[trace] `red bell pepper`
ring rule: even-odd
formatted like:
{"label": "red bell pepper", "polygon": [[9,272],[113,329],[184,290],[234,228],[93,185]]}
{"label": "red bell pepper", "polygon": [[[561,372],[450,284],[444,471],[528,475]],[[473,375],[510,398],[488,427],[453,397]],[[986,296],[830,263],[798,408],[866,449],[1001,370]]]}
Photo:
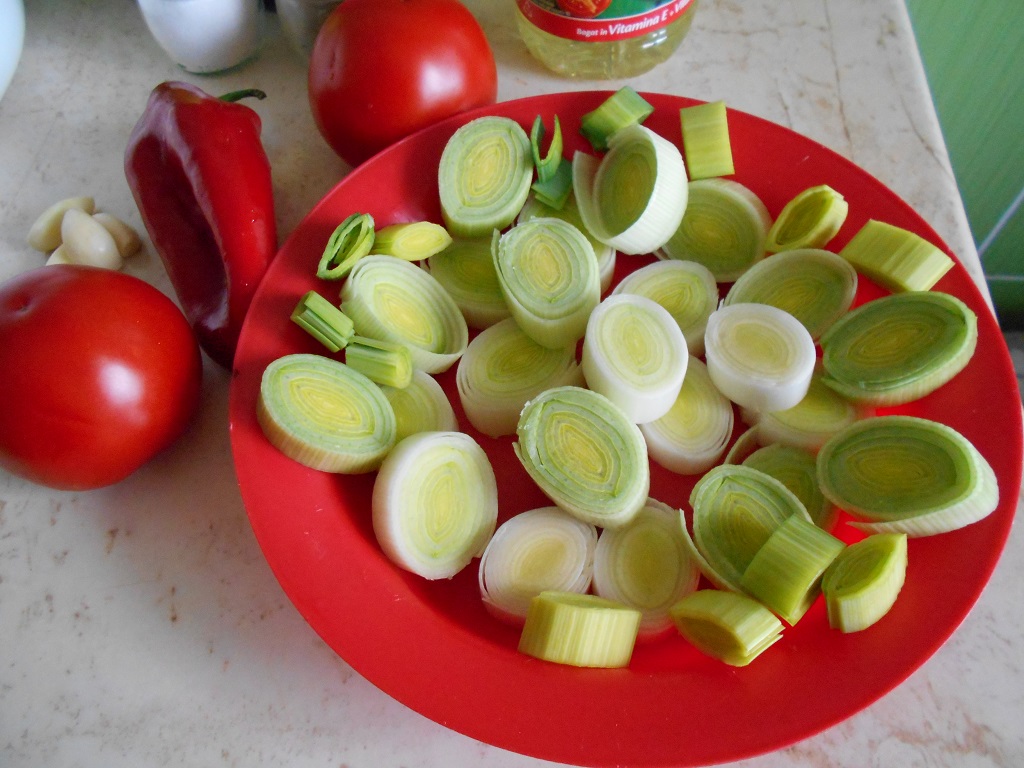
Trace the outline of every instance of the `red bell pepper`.
{"label": "red bell pepper", "polygon": [[130,136],[125,153],[125,173],[148,234],[165,267],[178,298],[203,350],[217,363],[230,369],[243,320],[256,290],[278,247],[270,165],[260,139],[261,122],[257,112],[233,101],[235,97],[264,94],[248,90],[217,99],[194,86],[180,82],[164,82],[153,89],[146,108]]}

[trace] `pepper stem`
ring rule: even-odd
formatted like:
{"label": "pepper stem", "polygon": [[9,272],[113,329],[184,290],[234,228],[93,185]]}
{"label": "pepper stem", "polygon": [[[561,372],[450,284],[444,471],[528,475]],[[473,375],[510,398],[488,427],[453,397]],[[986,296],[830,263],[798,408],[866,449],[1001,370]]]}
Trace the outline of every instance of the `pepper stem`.
{"label": "pepper stem", "polygon": [[260,89],[250,88],[230,92],[219,97],[219,100],[227,102],[236,102],[244,98],[253,97],[261,100],[266,98],[266,93]]}

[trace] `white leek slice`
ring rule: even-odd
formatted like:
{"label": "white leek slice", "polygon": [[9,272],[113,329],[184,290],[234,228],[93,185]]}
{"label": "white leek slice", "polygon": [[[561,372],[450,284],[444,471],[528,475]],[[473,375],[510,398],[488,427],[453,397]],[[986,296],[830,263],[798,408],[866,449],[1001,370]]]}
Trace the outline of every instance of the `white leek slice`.
{"label": "white leek slice", "polygon": [[833,437],[818,453],[818,479],[823,493],[838,506],[861,520],[850,525],[868,532],[901,532],[913,536],[925,536],[955,530],[982,519],[998,506],[999,492],[996,477],[989,463],[965,437],[949,426],[922,418],[889,414],[856,422]]}
{"label": "white leek slice", "polygon": [[700,575],[698,565],[689,555],[680,527],[678,511],[657,500],[650,499],[628,525],[619,528],[602,530],[598,540],[594,559],[593,580],[595,594],[641,611],[640,637],[648,637],[660,634],[674,625],[668,610],[685,596],[696,589]]}
{"label": "white leek slice", "polygon": [[431,431],[458,431],[457,419],[451,404],[444,390],[434,377],[417,368],[412,374],[412,381],[404,388],[385,386],[381,389],[394,409],[397,428],[396,443],[412,434]]}
{"label": "white leek slice", "polygon": [[740,434],[727,452],[723,462],[725,464],[741,464],[750,455],[761,447],[763,447],[759,439],[757,426],[756,424]]}
{"label": "white leek slice", "polygon": [[891,610],[905,582],[908,559],[907,534],[882,533],[872,535],[847,547],[833,562],[825,572],[822,582],[822,591],[825,596],[829,626],[846,633],[861,631],[875,624]]}
{"label": "white leek slice", "polygon": [[527,403],[520,417],[514,451],[524,467],[540,488],[553,502],[581,520],[603,527],[616,527],[628,523],[646,503],[650,486],[650,472],[645,442],[639,428],[627,418],[623,412],[602,395],[583,388],[569,386],[550,389]]}
{"label": "white leek slice", "polygon": [[680,634],[700,651],[729,665],[739,667],[746,666],[781,638],[784,627],[777,617],[766,608],[751,598],[735,592],[705,589],[692,593],[672,608],[671,614]]}
{"label": "white leek slice", "polygon": [[760,303],[772,305],[791,314],[803,323],[814,339],[818,339],[831,325],[848,311],[855,297],[857,288],[857,273],[847,260],[829,251],[808,248],[788,250],[760,261],[740,276],[728,292],[724,300],[725,305],[740,303]]}
{"label": "white leek slice", "polygon": [[500,286],[513,316],[525,333],[540,345],[558,349],[574,343],[583,336],[590,313],[600,302],[600,288],[597,262],[589,242],[578,228],[560,218],[538,218],[516,225],[502,235],[495,231],[492,246],[492,253]]}
{"label": "white leek slice", "polygon": [[720,391],[740,406],[763,412],[777,411],[795,406],[807,393],[816,362],[815,344],[806,328],[789,313],[765,304],[736,304],[716,310],[709,319],[705,340],[705,352],[708,370],[713,381]]}
{"label": "white leek slice", "polygon": [[689,182],[687,209],[678,227],[657,251],[658,258],[694,261],[704,265],[712,272],[718,282],[732,282],[765,256],[765,242],[771,222],[770,215],[760,198],[749,188],[731,179],[711,178]]}
{"label": "white leek slice", "polygon": [[660,419],[671,409],[676,400],[683,382],[689,357],[682,332],[668,311],[650,299],[634,294],[623,293],[607,297],[590,315],[582,348],[582,369],[589,388],[604,395],[615,404],[634,422],[640,424]]}
{"label": "white leek slice", "polygon": [[468,328],[464,317],[452,298],[435,278],[412,263],[391,256],[369,255],[359,260],[341,289],[341,308],[352,320],[359,335],[405,345],[409,349],[414,366],[429,373],[436,373],[449,369],[463,353],[468,343]]}
{"label": "white leek slice", "polygon": [[576,360],[574,345],[553,349],[542,346],[525,334],[513,318],[509,318],[484,330],[473,339],[459,363],[456,375],[456,384],[462,406],[469,421],[479,431],[491,437],[514,434],[523,408],[530,399],[550,388],[567,385],[583,386],[583,373]]}
{"label": "white leek slice", "polygon": [[808,450],[788,445],[774,443],[756,449],[743,459],[741,463],[765,473],[779,480],[800,499],[812,521],[823,530],[829,531],[833,528],[839,511],[833,503],[824,496],[818,484],[816,464],[816,456]]}
{"label": "white leek slice", "polygon": [[666,469],[684,475],[701,474],[717,463],[725,452],[733,431],[735,418],[732,403],[713,385],[704,363],[691,355],[679,394],[669,411],[659,419],[640,425],[651,458]]}
{"label": "white leek slice", "polygon": [[513,516],[498,527],[481,557],[478,574],[479,589],[486,608],[494,616],[509,623],[521,625],[525,620],[532,598],[547,590],[586,593],[592,582],[594,555],[598,537],[597,529],[592,525],[578,520],[556,506],[551,506],[526,511]]}
{"label": "white leek slice", "polygon": [[526,200],[533,178],[532,143],[523,128],[514,120],[499,116],[485,116],[471,121],[458,129],[446,144],[439,164],[438,181],[441,209],[446,228],[453,236],[466,238],[488,236],[496,229],[501,230],[511,223]]}
{"label": "white leek slice", "polygon": [[625,254],[650,253],[661,247],[678,228],[687,206],[688,192],[686,170],[680,151],[673,143],[641,125],[631,123],[611,136],[608,152],[600,159],[580,151],[573,155],[573,186],[580,213],[588,231],[599,240]]}
{"label": "white leek slice", "polygon": [[482,553],[496,528],[498,508],[498,494],[495,475],[485,452],[471,437],[461,432],[423,432],[408,437],[394,447],[382,464],[374,484],[372,498],[372,523],[377,540],[387,557],[399,567],[431,580],[451,578]]}
{"label": "white leek slice", "polygon": [[491,252],[491,237],[468,239],[457,239],[441,252],[428,258],[424,266],[452,297],[464,316],[469,327],[477,329],[486,328],[510,316],[510,312],[501,289]]}
{"label": "white leek slice", "polygon": [[362,374],[342,363],[319,355],[294,354],[279,358],[268,365],[263,374],[257,408],[257,419],[268,440],[285,455],[306,466],[322,471],[352,474],[376,470],[396,442],[396,421],[393,409],[379,387]]}
{"label": "white leek slice", "polygon": [[771,252],[805,248],[822,248],[837,234],[846,218],[849,206],[842,195],[827,185],[818,185],[804,190],[786,204],[770,229],[766,248]]}
{"label": "white leek slice", "polygon": [[654,262],[638,269],[627,275],[613,288],[613,293],[632,293],[650,298],[668,310],[682,330],[690,354],[700,356],[704,354],[704,338],[708,319],[719,303],[719,291],[714,276],[706,267],[695,262],[670,260]]}
{"label": "white leek slice", "polygon": [[518,651],[546,661],[581,667],[619,668],[628,666],[637,637],[641,616],[639,611],[593,595],[570,592],[545,591],[532,600],[520,639]]}
{"label": "white leek slice", "polygon": [[452,238],[445,228],[431,221],[416,221],[396,223],[377,229],[374,234],[373,244],[370,253],[374,254],[389,255],[409,261],[418,261],[426,259],[443,250],[451,244]]}

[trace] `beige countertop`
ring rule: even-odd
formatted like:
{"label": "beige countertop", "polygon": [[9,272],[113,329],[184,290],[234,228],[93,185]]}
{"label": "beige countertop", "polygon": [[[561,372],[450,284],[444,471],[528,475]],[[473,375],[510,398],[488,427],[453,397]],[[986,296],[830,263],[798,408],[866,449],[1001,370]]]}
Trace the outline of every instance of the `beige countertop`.
{"label": "beige countertop", "polygon": [[[349,668],[304,622],[276,582],[252,534],[236,485],[227,427],[228,375],[207,362],[201,410],[196,423],[175,447],[117,486],[82,494],[42,489],[0,471],[0,765],[11,768],[35,766],[439,766],[527,767],[546,763],[474,741],[428,720],[385,695]],[[237,70],[218,76],[187,75],[171,63],[151,38],[135,4],[127,0],[33,0],[28,3],[24,54],[0,108],[0,281],[42,262],[24,241],[37,214],[58,198],[85,193],[142,229],[121,168],[125,142],[154,84],[180,78],[216,93],[254,85],[270,96],[254,106],[264,119],[264,142],[273,170],[280,237],[284,238],[347,170],[317,134],[307,107],[303,63],[286,45],[272,16],[259,58]],[[908,201],[955,252],[981,287],[984,282],[901,0],[703,0],[689,38],[670,62],[629,83],[638,89],[717,100],[799,131],[851,159]],[[1016,530],[988,588],[960,629],[922,668],[880,701],[825,732],[773,754],[738,763],[751,768],[909,766],[986,768],[1024,765],[1022,636],[1024,609],[1017,592],[1024,575],[1021,534]],[[544,71],[527,54],[514,28],[511,1],[466,0],[487,33],[499,64],[499,99],[570,90],[617,87],[621,82],[566,81]],[[126,270],[172,293],[159,259],[147,249]]]}

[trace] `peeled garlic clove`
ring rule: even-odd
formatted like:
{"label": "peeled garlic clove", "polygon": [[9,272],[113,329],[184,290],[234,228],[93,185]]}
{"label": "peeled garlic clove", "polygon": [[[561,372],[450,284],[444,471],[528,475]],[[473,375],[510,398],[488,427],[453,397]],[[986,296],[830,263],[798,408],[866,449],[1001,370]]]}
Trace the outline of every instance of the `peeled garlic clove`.
{"label": "peeled garlic clove", "polygon": [[133,256],[141,249],[142,243],[139,235],[135,229],[121,219],[107,212],[97,212],[93,214],[93,218],[104,226],[113,238],[121,257],[126,258]]}
{"label": "peeled garlic clove", "polygon": [[30,246],[42,252],[49,252],[55,250],[61,243],[61,226],[64,215],[68,210],[76,209],[90,215],[95,211],[95,203],[94,198],[86,196],[78,196],[64,199],[55,203],[46,209],[36,220],[31,227],[27,236],[27,241]]}
{"label": "peeled garlic clove", "polygon": [[81,210],[72,208],[66,211],[61,222],[61,235],[69,260],[75,263],[111,269],[120,269],[123,261],[114,238],[106,228],[89,214]]}
{"label": "peeled garlic clove", "polygon": [[45,263],[46,266],[72,264],[73,262],[69,259],[67,249],[62,245],[56,248],[50,255]]}

